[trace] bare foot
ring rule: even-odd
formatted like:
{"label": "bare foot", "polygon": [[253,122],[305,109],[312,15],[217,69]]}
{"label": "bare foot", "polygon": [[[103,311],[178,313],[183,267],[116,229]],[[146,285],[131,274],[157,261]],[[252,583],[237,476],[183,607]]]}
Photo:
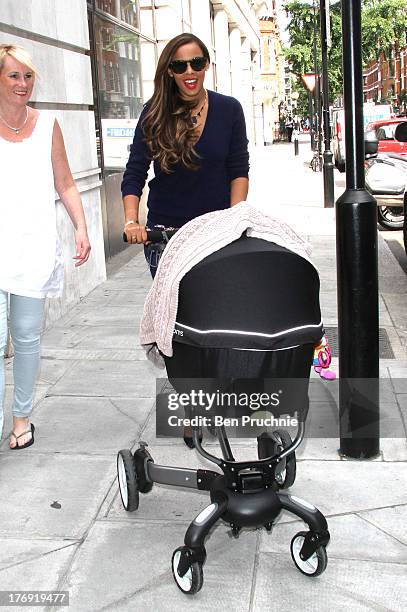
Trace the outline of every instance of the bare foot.
{"label": "bare foot", "polygon": [[[32,439],[32,434],[30,430],[30,421],[28,417],[22,418],[17,417],[13,417],[13,432],[10,438],[10,448],[14,448],[17,446],[22,446],[28,442]],[[16,438],[24,432],[28,432],[24,435],[23,435],[17,439]]]}

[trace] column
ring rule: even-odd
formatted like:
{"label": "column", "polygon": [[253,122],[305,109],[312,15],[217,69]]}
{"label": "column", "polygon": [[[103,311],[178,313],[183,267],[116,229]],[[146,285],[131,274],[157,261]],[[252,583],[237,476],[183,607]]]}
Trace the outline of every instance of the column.
{"label": "column", "polygon": [[230,63],[229,42],[228,20],[226,12],[222,9],[215,11],[214,24],[216,60],[217,88],[219,92],[227,95],[231,95]]}
{"label": "column", "polygon": [[230,32],[229,41],[230,50],[231,72],[231,91],[232,95],[241,101],[242,88],[241,59],[241,34],[238,27],[234,27]]}
{"label": "column", "polygon": [[247,38],[242,41],[241,50],[241,64],[242,86],[242,91],[240,99],[244,110],[247,128],[247,134],[251,145],[255,145],[255,132],[254,128],[253,105],[252,79],[251,66],[251,51],[250,42]]}
{"label": "column", "polygon": [[[210,13],[210,7],[209,0],[190,0],[191,12],[191,18],[192,32],[202,40],[209,50],[211,57],[211,61],[214,61],[212,42],[211,20]],[[205,80],[205,86],[213,90],[215,84],[212,63],[208,71]]]}

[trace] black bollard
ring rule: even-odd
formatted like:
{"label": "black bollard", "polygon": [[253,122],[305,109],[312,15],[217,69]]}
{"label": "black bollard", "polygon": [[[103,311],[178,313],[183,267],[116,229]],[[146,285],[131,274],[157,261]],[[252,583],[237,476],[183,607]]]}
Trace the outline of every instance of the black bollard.
{"label": "black bollard", "polygon": [[343,68],[346,152],[346,190],[336,203],[338,303],[339,353],[340,451],[342,455],[355,458],[368,458],[377,456],[379,452],[379,348],[378,327],[379,323],[378,304],[377,203],[366,190],[364,178],[363,105],[361,42],[361,0],[342,0]]}
{"label": "black bollard", "polygon": [[297,156],[299,155],[299,145],[298,134],[295,130],[294,135],[294,155]]}

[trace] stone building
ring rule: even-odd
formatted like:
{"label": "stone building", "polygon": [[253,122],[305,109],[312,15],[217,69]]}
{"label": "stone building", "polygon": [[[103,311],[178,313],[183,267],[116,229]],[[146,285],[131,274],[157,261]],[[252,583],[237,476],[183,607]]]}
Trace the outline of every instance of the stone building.
{"label": "stone building", "polygon": [[[66,263],[66,284],[63,299],[50,301],[48,320],[54,320],[101,282],[106,276],[105,260],[124,248],[122,241],[123,216],[120,192],[120,185],[136,123],[143,105],[151,96],[156,63],[161,50],[168,40],[183,31],[191,31],[201,38],[210,50],[212,63],[206,82],[208,88],[237,97],[244,107],[250,145],[262,144],[269,140],[270,105],[274,104],[276,92],[269,89],[271,80],[260,78],[262,70],[261,49],[263,45],[259,17],[266,17],[270,25],[274,23],[275,0],[3,0],[0,4],[0,41],[21,44],[32,54],[40,75],[35,87],[32,104],[36,108],[55,113],[62,127],[71,168],[85,207],[93,249],[91,260],[79,270],[72,267],[73,235],[62,206],[57,202],[59,227]],[[268,43],[269,76],[279,47],[270,41],[278,35],[275,29]]]}

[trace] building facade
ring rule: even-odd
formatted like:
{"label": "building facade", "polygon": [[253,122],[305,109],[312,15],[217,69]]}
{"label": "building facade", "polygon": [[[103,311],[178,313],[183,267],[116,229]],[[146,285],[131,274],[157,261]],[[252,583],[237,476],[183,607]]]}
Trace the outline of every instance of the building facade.
{"label": "building facade", "polygon": [[390,58],[386,58],[382,53],[377,61],[372,61],[363,72],[363,89],[365,102],[385,102],[390,103],[400,112],[407,112],[407,46],[398,51],[393,48]]}
{"label": "building facade", "polygon": [[[70,263],[73,249],[73,237],[62,206],[57,201],[59,230],[62,239],[66,264],[66,285],[63,299],[50,301],[48,320],[54,320],[105,278],[105,260],[123,249],[122,235],[123,221],[120,186],[136,124],[143,105],[152,95],[155,69],[160,52],[169,39],[182,32],[192,31],[208,46],[211,56],[211,65],[206,82],[207,87],[238,98],[244,108],[250,145],[262,145],[272,138],[272,125],[279,92],[273,76],[280,52],[274,16],[275,12],[274,0],[3,0],[0,4],[0,41],[21,44],[32,54],[40,76],[35,87],[32,106],[55,114],[62,127],[71,168],[84,204],[92,245],[92,258],[83,268],[77,269]],[[268,60],[261,59],[262,49]]]}

